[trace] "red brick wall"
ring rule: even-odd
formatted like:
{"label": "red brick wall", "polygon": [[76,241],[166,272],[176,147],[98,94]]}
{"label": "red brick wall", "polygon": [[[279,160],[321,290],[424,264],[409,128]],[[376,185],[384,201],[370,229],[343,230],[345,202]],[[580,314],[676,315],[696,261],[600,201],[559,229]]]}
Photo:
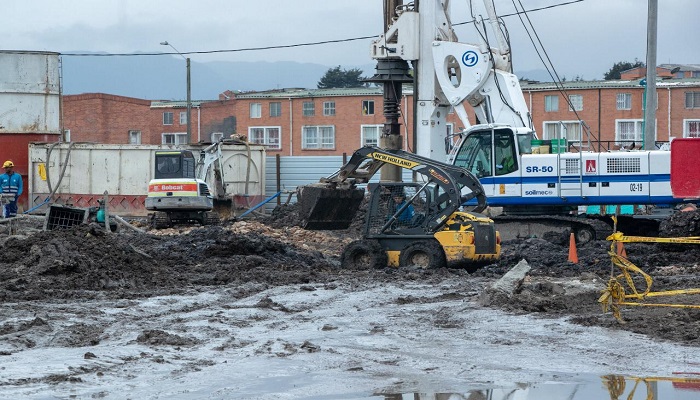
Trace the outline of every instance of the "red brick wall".
{"label": "red brick wall", "polygon": [[[576,90],[568,90],[568,94],[583,94],[583,111],[578,112],[579,116],[589,125],[594,138],[598,138],[602,141],[615,141],[616,120],[623,119],[639,120],[644,118],[643,103],[644,90],[642,86],[626,88],[611,88]],[[657,141],[668,141],[670,137],[683,137],[683,119],[700,119],[700,109],[685,109],[685,91],[700,91],[700,88],[676,87],[657,87],[658,105],[656,112],[657,122]],[[535,128],[538,132],[542,132],[544,121],[562,121],[575,120],[576,116],[568,107],[562,95],[553,89],[545,91],[537,91],[525,92],[526,99],[531,105]],[[548,95],[557,95],[559,99],[559,110],[555,112],[544,112],[544,98]],[[632,94],[630,110],[617,110],[617,93],[628,93]],[[669,92],[671,97],[670,125],[669,122]]]}
{"label": "red brick wall", "polygon": [[92,93],[92,94],[71,95],[63,97],[63,117],[64,129],[70,130],[72,142],[90,142],[114,144],[128,143],[128,130],[142,130],[142,143],[150,145],[150,136],[154,128],[153,116],[148,112],[151,101],[118,96]]}
{"label": "red brick wall", "polygon": [[[210,142],[212,132],[236,133],[246,135],[250,126],[279,126],[281,135],[281,150],[269,150],[271,154],[292,155],[331,155],[350,154],[361,145],[361,125],[384,125],[382,95],[363,95],[305,98],[293,97],[237,98],[231,92],[229,98],[208,102],[192,108],[192,142]],[[186,124],[179,125],[179,113],[187,110],[183,107],[151,108],[151,101],[103,94],[64,95],[63,108],[65,129],[71,129],[71,140],[118,144],[128,143],[128,130],[141,130],[143,144],[161,144],[163,133],[186,133]],[[583,96],[583,110],[577,113],[591,129],[593,140],[615,141],[615,119],[643,119],[642,103],[643,87],[625,88],[600,88],[569,90],[567,94]],[[669,88],[658,88],[657,128],[659,141],[667,141],[670,136],[683,137],[683,119],[700,119],[700,109],[685,109],[685,91],[700,91],[700,88],[674,87],[670,90],[672,100],[670,127],[668,105]],[[544,121],[576,121],[577,115],[568,106],[562,95],[556,90],[526,91],[523,95],[531,109],[535,130],[541,134]],[[304,125],[335,125],[335,149],[302,149],[302,129]],[[402,135],[408,130],[408,150],[413,150],[413,98],[409,95],[402,99],[402,111],[406,118],[400,118]],[[621,92],[632,94],[631,110],[616,110],[616,95]],[[558,112],[544,112],[544,99],[545,95],[556,95],[560,98]],[[316,114],[311,117],[302,116],[304,101],[314,101]],[[374,115],[363,115],[361,105],[363,100],[372,100],[375,104]],[[335,116],[323,116],[323,104],[326,100],[335,102]],[[250,103],[262,104],[261,118],[250,118]],[[281,117],[270,117],[270,102],[279,102],[281,106]],[[456,131],[464,126],[455,113],[447,115],[447,121],[453,124]],[[163,125],[163,112],[174,112],[173,125]],[[467,107],[470,123],[475,124],[474,110]]]}

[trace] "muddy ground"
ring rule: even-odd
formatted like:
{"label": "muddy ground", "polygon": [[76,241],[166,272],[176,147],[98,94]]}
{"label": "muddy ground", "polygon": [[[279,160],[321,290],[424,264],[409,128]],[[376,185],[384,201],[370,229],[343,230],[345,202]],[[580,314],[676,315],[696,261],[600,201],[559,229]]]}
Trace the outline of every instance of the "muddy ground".
{"label": "muddy ground", "polygon": [[[579,263],[570,263],[568,237],[557,235],[504,242],[501,260],[472,274],[459,270],[343,270],[338,263],[343,246],[361,235],[361,215],[349,230],[315,233],[299,228],[295,207],[281,207],[268,218],[224,223],[220,226],[178,228],[142,233],[122,229],[114,235],[94,224],[61,231],[18,230],[19,235],[0,234],[0,362],[0,394],[44,398],[55,390],[63,396],[131,398],[115,389],[121,385],[132,385],[143,398],[173,397],[173,392],[154,388],[146,378],[156,365],[169,371],[170,378],[195,386],[201,372],[219,371],[223,358],[238,356],[237,362],[261,376],[266,368],[286,368],[272,360],[293,359],[304,365],[319,364],[316,374],[336,368],[343,373],[360,371],[364,381],[332,389],[354,399],[348,387],[374,388],[375,393],[404,393],[426,387],[423,379],[415,376],[392,380],[386,377],[406,368],[404,355],[417,351],[410,359],[419,372],[446,371],[426,361],[433,352],[464,344],[447,343],[488,319],[491,323],[478,329],[492,336],[464,338],[471,345],[485,341],[506,347],[542,341],[541,333],[518,332],[519,328],[547,326],[563,337],[545,340],[553,347],[577,348],[575,336],[595,332],[598,341],[622,337],[602,345],[620,352],[601,362],[591,361],[590,372],[597,373],[616,362],[632,371],[661,373],[633,363],[621,338],[640,342],[644,350],[664,352],[671,359],[657,358],[658,367],[673,368],[672,359],[681,351],[684,367],[697,361],[682,350],[700,346],[700,310],[651,307],[624,307],[622,323],[603,311],[597,300],[611,273],[610,242],[597,241],[576,247]],[[625,244],[628,258],[654,278],[653,290],[700,288],[699,245]],[[486,306],[477,302],[483,291],[523,259],[532,267],[518,292]],[[544,374],[530,363],[510,368],[506,356],[497,368],[432,360],[448,370],[463,368],[488,371],[493,368],[516,382]],[[201,391],[201,398],[300,398],[279,396],[247,386],[234,390],[222,383],[207,382],[223,391]],[[679,214],[661,225],[664,232],[676,235],[697,235],[700,214],[696,211]],[[547,376],[568,368],[566,359],[558,363],[549,350],[538,349],[543,358],[534,365],[554,363]],[[314,343],[342,333],[334,348]],[[672,300],[689,304],[700,304],[700,294]],[[380,348],[392,348],[389,332],[397,335],[394,352],[374,354]],[[286,341],[274,336],[284,330],[302,335]],[[365,337],[372,339],[343,351],[345,344]],[[314,387],[306,383],[298,386],[323,394],[324,383]],[[274,393],[294,393],[286,384],[274,388]],[[420,334],[444,335],[425,342]],[[350,313],[364,308],[383,313]],[[492,347],[483,356],[497,358]],[[436,389],[451,385],[449,380],[438,383]],[[353,336],[351,324],[363,325]],[[473,372],[473,379],[493,381]],[[369,354],[375,358],[370,366],[364,359]],[[656,342],[673,347],[656,349]],[[325,379],[337,380],[339,375],[327,375]],[[592,352],[597,345],[576,354]],[[245,316],[231,313],[247,310]],[[33,223],[21,221],[25,229]]]}

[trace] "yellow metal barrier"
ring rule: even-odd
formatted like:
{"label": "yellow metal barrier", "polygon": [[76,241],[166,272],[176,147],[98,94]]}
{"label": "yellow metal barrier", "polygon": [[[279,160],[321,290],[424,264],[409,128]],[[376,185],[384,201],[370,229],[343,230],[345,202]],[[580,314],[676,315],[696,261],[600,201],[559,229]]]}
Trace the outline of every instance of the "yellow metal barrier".
{"label": "yellow metal barrier", "polygon": [[[700,309],[700,305],[657,303],[645,303],[645,299],[654,297],[700,294],[700,289],[687,289],[653,292],[651,289],[653,278],[631,262],[624,256],[614,252],[617,243],[665,243],[688,244],[700,244],[700,237],[668,238],[658,238],[634,236],[626,236],[621,232],[616,232],[605,239],[611,241],[610,255],[613,267],[617,266],[623,272],[617,275],[611,269],[611,275],[606,288],[598,300],[601,304],[604,312],[612,311],[615,318],[621,321],[620,306],[644,306]],[[646,284],[646,288],[640,292],[636,287],[633,278],[633,273],[642,276]],[[625,285],[620,281],[624,278]],[[626,292],[626,288],[632,292]]]}

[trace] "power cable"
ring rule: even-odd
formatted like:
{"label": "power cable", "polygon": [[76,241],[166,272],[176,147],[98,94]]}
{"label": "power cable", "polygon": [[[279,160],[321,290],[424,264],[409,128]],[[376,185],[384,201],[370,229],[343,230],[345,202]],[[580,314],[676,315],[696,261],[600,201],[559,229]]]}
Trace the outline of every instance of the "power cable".
{"label": "power cable", "polygon": [[[176,53],[177,52],[137,53],[75,53],[71,52],[61,53],[62,56],[89,57],[146,56],[180,55],[201,54],[232,53],[239,52],[256,51],[304,47],[328,44],[349,42],[361,40],[376,39],[376,35],[364,36],[351,38],[310,42],[285,45],[266,46],[235,49],[226,49],[199,51],[195,51]],[[523,6],[523,11],[517,11],[514,13],[501,15],[505,17],[517,15],[523,13],[539,11],[572,4],[585,1],[586,0],[570,0],[570,1],[532,9],[525,11]],[[473,20],[453,24],[452,26],[456,26],[474,23],[475,19],[470,4],[470,10]]]}
{"label": "power cable", "polygon": [[[554,83],[558,91],[564,98],[569,107],[574,113],[578,121],[585,126],[587,126],[578,113],[573,105],[551,60],[545,48],[530,19],[528,14],[523,5],[521,0],[517,0],[518,3],[523,11],[517,13],[520,20],[536,52]],[[546,63],[537,45],[538,44],[547,60]],[[517,12],[518,8],[516,4],[516,0],[511,0]],[[537,40],[536,44],[530,31],[531,30]],[[522,15],[524,15],[527,20],[528,24],[524,22]],[[582,131],[580,140],[584,139]]]}
{"label": "power cable", "polygon": [[285,45],[271,46],[255,47],[236,49],[228,49],[201,51],[194,51],[177,53],[173,52],[143,53],[61,53],[61,55],[68,56],[94,56],[98,57],[117,56],[151,56],[174,55],[206,54],[225,53],[266,50],[290,48],[321,45],[325,44],[338,43],[354,41],[358,40],[375,39],[376,35],[372,36],[368,36],[344,39],[331,40]]}

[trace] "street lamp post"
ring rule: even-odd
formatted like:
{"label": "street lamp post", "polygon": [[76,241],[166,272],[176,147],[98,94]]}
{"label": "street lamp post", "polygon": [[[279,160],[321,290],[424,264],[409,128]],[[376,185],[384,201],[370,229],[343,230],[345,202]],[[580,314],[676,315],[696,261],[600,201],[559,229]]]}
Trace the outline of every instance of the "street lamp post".
{"label": "street lamp post", "polygon": [[187,112],[186,110],[187,126],[186,141],[189,145],[191,142],[191,86],[190,63],[190,58],[185,56],[181,53],[172,45],[168,41],[164,41],[159,43],[162,45],[169,46],[174,50],[182,57],[186,60],[186,66],[187,76],[186,80],[187,90]]}

